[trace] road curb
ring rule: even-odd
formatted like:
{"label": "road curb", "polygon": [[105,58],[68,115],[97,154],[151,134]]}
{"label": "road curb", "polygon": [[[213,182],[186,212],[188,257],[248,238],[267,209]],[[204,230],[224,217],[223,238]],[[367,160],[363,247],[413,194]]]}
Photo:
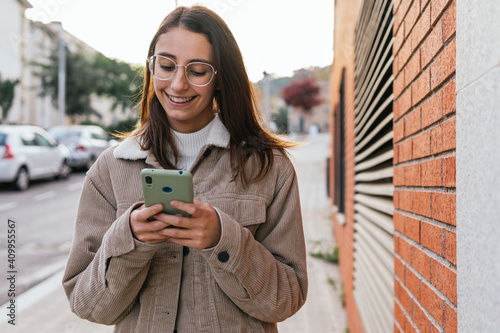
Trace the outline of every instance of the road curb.
{"label": "road curb", "polygon": [[[18,304],[18,313],[21,313],[44,297],[55,291],[58,287],[62,287],[62,279],[66,263],[66,259],[46,267],[37,273],[37,276],[41,276],[40,281],[20,294],[15,297],[16,304]],[[0,306],[2,308],[6,308],[10,304],[10,300]]]}

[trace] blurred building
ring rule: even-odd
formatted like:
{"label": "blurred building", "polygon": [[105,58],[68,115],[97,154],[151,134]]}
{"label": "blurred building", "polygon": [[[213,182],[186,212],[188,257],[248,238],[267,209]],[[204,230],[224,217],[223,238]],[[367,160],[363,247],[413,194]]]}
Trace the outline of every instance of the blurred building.
{"label": "blurred building", "polygon": [[4,0],[2,4],[2,11],[0,11],[0,34],[2,37],[0,40],[0,74],[2,80],[20,80],[15,89],[15,97],[7,120],[10,121],[15,118],[19,118],[25,101],[24,93],[26,89],[22,89],[24,76],[23,69],[27,61],[27,45],[29,42],[28,34],[29,22],[24,15],[25,10],[32,7],[28,1],[24,0]]}
{"label": "blurred building", "polygon": [[500,225],[497,220],[500,215],[500,156],[496,148],[500,123],[500,40],[496,37],[500,29],[500,3],[447,0],[335,0],[334,59],[330,77],[331,97],[331,133],[332,139],[330,185],[335,236],[340,249],[340,260],[350,332],[495,332],[500,324]]}
{"label": "blurred building", "polygon": [[[27,0],[2,0],[2,11],[0,11],[0,69],[1,79],[20,80],[16,86],[13,104],[9,112],[5,123],[28,124],[37,125],[47,128],[61,123],[61,118],[58,113],[58,106],[53,101],[51,96],[43,94],[41,80],[36,74],[37,68],[33,63],[49,63],[49,58],[54,51],[58,49],[61,39],[68,51],[80,52],[93,55],[99,52],[63,29],[62,25],[58,21],[47,24],[36,21],[32,21],[25,17],[25,10],[32,7]],[[92,96],[92,107],[95,111],[92,115],[73,118],[65,117],[65,122],[88,120],[108,125],[129,117],[129,110],[112,110],[112,101],[108,98]]]}

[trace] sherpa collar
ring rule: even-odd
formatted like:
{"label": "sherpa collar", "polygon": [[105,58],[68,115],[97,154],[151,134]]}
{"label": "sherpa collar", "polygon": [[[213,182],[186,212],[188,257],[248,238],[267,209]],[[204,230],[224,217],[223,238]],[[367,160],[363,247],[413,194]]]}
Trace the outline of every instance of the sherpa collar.
{"label": "sherpa collar", "polygon": [[[113,152],[113,156],[116,158],[131,160],[145,159],[149,156],[149,152],[142,150],[139,144],[140,137],[130,136],[120,143]],[[215,146],[223,148],[228,148],[230,140],[230,135],[222,122],[217,113],[213,121],[214,123],[211,129],[208,137],[206,146]]]}

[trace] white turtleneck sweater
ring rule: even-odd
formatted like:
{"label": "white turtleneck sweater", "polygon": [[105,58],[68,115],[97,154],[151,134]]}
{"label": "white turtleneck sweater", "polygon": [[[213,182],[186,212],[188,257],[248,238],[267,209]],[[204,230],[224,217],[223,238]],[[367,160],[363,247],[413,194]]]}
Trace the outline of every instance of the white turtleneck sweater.
{"label": "white turtleneck sweater", "polygon": [[175,143],[179,153],[179,156],[177,162],[177,167],[182,170],[188,170],[195,161],[199,153],[202,148],[207,142],[214,120],[213,120],[199,131],[191,133],[183,133],[172,130]]}

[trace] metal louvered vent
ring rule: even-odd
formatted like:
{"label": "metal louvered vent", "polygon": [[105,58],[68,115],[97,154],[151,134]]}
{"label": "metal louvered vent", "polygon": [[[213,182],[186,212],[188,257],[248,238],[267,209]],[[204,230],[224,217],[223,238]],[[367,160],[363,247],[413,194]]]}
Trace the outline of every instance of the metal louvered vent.
{"label": "metal louvered vent", "polygon": [[392,72],[393,56],[392,50],[394,21],[392,12],[394,0],[364,0],[359,14],[355,32],[355,124],[355,187],[354,294],[363,323],[365,332],[391,332],[393,328],[393,255],[394,251],[393,236],[393,116],[392,108],[393,98],[393,76]]}

